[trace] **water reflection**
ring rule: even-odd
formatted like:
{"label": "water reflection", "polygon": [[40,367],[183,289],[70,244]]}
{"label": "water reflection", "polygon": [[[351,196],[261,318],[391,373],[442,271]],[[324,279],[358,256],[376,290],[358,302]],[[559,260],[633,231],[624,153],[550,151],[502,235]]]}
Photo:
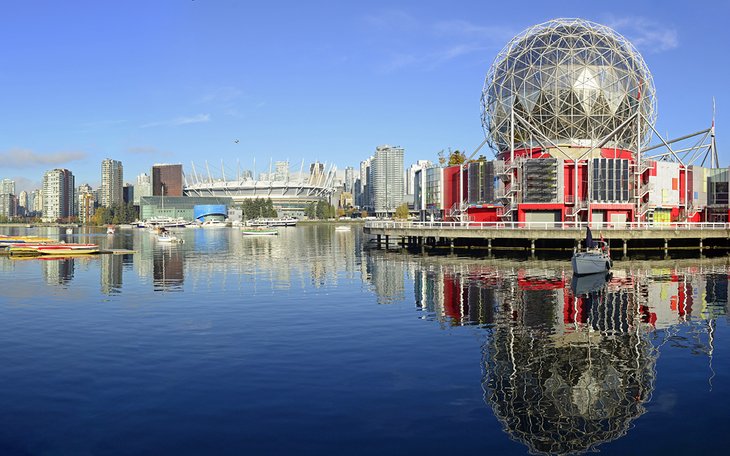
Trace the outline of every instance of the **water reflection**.
{"label": "water reflection", "polygon": [[74,260],[70,258],[44,258],[40,260],[42,274],[46,283],[50,285],[65,285],[73,279],[74,275]]}
{"label": "water reflection", "polygon": [[[714,319],[727,313],[727,266],[721,265],[704,270],[697,267],[654,269],[630,269],[617,272],[614,276],[570,277],[568,271],[472,264],[424,264],[416,273],[414,284],[416,306],[444,325],[483,325],[487,332],[482,349],[484,399],[511,438],[523,443],[534,454],[578,453],[595,450],[600,444],[619,438],[631,428],[633,421],[644,413],[654,388],[657,361],[662,343],[683,344],[698,354],[707,355],[711,373]],[[673,335],[681,324],[691,340]]]}

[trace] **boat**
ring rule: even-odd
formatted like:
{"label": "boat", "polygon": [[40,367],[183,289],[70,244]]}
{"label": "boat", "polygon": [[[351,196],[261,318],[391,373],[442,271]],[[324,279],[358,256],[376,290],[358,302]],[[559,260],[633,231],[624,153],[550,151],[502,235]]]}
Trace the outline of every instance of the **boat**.
{"label": "boat", "polygon": [[269,235],[267,236],[274,235],[278,235],[278,231],[276,229],[268,227],[243,227],[240,232],[244,235]]}
{"label": "boat", "polygon": [[73,228],[69,228],[71,227],[65,229],[65,233],[68,235],[72,235],[73,233]]}
{"label": "boat", "polygon": [[109,235],[114,235],[115,233],[115,228],[111,225],[107,227],[106,234]]}
{"label": "boat", "polygon": [[148,228],[163,228],[167,229],[172,228],[184,228],[189,222],[185,220],[180,218],[160,217],[155,217],[147,220],[144,225]]}
{"label": "boat", "polygon": [[100,249],[98,245],[94,244],[55,243],[51,244],[44,243],[38,244],[24,243],[10,245],[7,249],[10,255],[73,255],[92,254],[99,253]]}
{"label": "boat", "polygon": [[585,250],[575,252],[571,260],[572,267],[574,275],[584,275],[602,273],[608,272],[612,266],[612,262],[608,245],[604,240],[594,242],[590,228],[588,226],[585,241]]}
{"label": "boat", "polygon": [[335,227],[335,231],[338,232],[347,232],[351,231],[351,227],[347,226],[340,225]]}
{"label": "boat", "polygon": [[38,236],[18,236],[0,235],[0,247],[7,247],[14,244],[41,244],[56,243],[59,241],[55,239],[46,238]]}
{"label": "boat", "polygon": [[250,220],[247,223],[248,226],[259,226],[282,227],[292,227],[297,225],[298,219],[289,217],[287,218],[258,218]]}
{"label": "boat", "polygon": [[157,238],[158,242],[171,244],[172,243],[184,243],[184,240],[177,237],[173,235],[166,231],[161,231],[157,236]]}
{"label": "boat", "polygon": [[203,228],[207,229],[211,229],[226,228],[227,226],[225,222],[218,220],[208,220],[204,222],[203,222],[201,226]]}

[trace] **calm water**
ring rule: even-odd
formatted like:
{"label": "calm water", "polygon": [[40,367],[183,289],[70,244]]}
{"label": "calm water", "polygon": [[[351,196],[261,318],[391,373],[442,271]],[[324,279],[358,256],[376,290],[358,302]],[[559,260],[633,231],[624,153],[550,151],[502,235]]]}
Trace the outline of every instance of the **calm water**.
{"label": "calm water", "polygon": [[[184,245],[160,245],[144,231],[117,231],[117,235],[87,234],[60,238],[137,251],[133,254],[70,259],[0,259],[0,454],[66,455],[87,454],[454,454],[468,451],[477,454],[574,453],[598,450],[605,454],[720,453],[728,445],[724,428],[729,402],[728,263],[724,260],[619,263],[612,277],[573,281],[568,262],[515,262],[469,258],[424,257],[368,249],[358,227],[343,233],[326,224],[281,229],[278,237],[245,237],[235,230],[183,230]],[[58,236],[59,230],[32,231]]]}

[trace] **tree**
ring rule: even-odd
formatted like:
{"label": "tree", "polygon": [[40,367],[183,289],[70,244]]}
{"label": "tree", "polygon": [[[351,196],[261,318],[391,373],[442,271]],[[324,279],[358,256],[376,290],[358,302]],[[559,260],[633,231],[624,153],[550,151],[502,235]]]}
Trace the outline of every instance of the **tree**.
{"label": "tree", "polygon": [[463,153],[458,150],[454,150],[456,151],[450,152],[448,163],[449,166],[457,165],[462,164],[466,161],[466,157],[464,153]]}
{"label": "tree", "polygon": [[402,220],[404,220],[408,219],[409,215],[409,209],[407,203],[404,203],[397,207],[395,211],[394,218]]}

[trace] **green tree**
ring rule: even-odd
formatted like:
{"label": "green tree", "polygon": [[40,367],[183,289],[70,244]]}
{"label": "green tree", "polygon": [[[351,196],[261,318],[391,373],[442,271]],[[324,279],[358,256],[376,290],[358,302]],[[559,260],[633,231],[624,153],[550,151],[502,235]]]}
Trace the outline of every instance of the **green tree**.
{"label": "green tree", "polygon": [[408,219],[409,215],[409,211],[407,203],[404,203],[397,207],[394,216],[394,218],[402,220]]}
{"label": "green tree", "polygon": [[450,152],[449,156],[448,165],[450,166],[462,164],[466,161],[466,157],[464,153],[463,153],[458,150],[454,150],[456,151]]}

